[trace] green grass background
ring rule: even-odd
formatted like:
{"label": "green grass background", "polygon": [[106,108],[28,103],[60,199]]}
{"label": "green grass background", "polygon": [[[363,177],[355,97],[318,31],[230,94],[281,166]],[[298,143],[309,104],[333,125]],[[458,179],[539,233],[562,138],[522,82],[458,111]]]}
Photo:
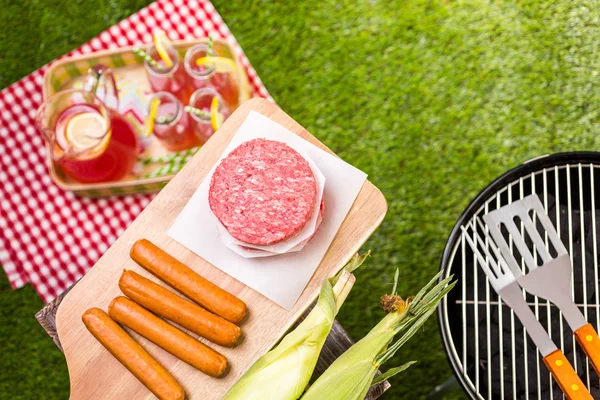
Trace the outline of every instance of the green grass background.
{"label": "green grass background", "polygon": [[[579,1],[476,1],[462,2],[450,1],[328,0],[297,2],[214,0],[214,4],[228,24],[279,105],[339,155],[369,174],[369,179],[383,191],[390,207],[385,221],[365,246],[374,252],[366,267],[357,272],[358,282],[338,318],[356,339],[361,337],[382,317],[377,298],[389,289],[395,268],[400,268],[400,293],[411,295],[436,272],[445,241],[457,217],[475,194],[500,173],[526,160],[547,153],[572,150],[594,150],[598,148],[600,41],[598,6]],[[108,1],[0,0],[0,88],[9,85],[47,62],[77,46],[145,5],[147,1],[112,0]],[[0,284],[0,399],[67,399],[68,379],[64,358],[32,316],[43,305],[30,286],[13,292],[3,275]],[[393,360],[395,364],[414,359],[420,361],[408,371],[391,380],[393,386],[384,399],[417,399],[451,376],[434,319]]]}

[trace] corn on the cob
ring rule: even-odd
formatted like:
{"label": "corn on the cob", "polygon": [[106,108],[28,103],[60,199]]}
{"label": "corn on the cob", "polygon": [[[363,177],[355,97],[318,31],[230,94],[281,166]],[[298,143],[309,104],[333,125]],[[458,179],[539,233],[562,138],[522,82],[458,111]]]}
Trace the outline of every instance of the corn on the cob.
{"label": "corn on the cob", "polygon": [[355,278],[350,272],[360,266],[368,254],[361,256],[357,255],[351,259],[342,272],[335,277],[324,281],[321,288],[317,304],[302,323],[291,332],[287,334],[277,346],[258,360],[238,381],[225,396],[223,400],[259,400],[295,400],[300,397],[308,383],[318,359],[322,347],[334,321],[336,315],[346,298],[354,283]]}
{"label": "corn on the cob", "polygon": [[[394,294],[398,277],[398,271],[395,277],[393,295],[387,295],[382,298],[382,305],[388,314],[362,339],[340,356],[308,390],[301,400],[363,400],[371,386],[380,382],[408,368],[414,361],[409,362],[399,367],[393,368],[376,377],[377,370],[397,352],[399,348],[416,333],[435,310],[440,300],[451,290],[455,283],[450,283],[451,276],[434,285],[441,272],[432,279],[414,298],[405,300]],[[393,339],[399,333],[403,334],[392,344]]]}

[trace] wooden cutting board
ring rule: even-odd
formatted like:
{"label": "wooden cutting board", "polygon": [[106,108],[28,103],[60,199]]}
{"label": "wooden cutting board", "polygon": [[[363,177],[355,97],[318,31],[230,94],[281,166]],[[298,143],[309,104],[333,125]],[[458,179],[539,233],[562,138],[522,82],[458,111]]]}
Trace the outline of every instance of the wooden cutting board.
{"label": "wooden cutting board", "polygon": [[141,399],[154,398],[151,393],[91,336],[81,321],[81,316],[89,307],[98,307],[105,310],[112,299],[121,294],[117,283],[123,269],[133,270],[157,282],[161,283],[130,259],[129,252],[132,243],[139,238],[147,238],[209,280],[241,298],[248,306],[249,316],[241,325],[244,335],[242,343],[231,349],[207,343],[228,358],[231,369],[223,378],[212,378],[203,374],[134,333],[131,334],[163,365],[172,373],[191,399],[220,399],[253,362],[271,348],[285,333],[317,296],[322,280],[334,275],[361,246],[381,223],[387,211],[386,199],[375,186],[366,181],[346,218],[323,259],[291,312],[286,310],[229,276],[165,235],[171,224],[215,163],[250,111],[254,110],[270,118],[303,138],[327,151],[332,152],[273,103],[263,99],[253,99],[243,104],[224,124],[214,136],[157,196],[62,301],[57,313],[57,331],[64,350],[70,377],[71,399]]}

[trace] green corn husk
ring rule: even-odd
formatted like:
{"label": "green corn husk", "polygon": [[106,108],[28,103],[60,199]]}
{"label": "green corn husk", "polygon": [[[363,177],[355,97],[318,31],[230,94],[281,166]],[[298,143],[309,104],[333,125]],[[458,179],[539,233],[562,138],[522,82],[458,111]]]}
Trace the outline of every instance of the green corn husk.
{"label": "green corn husk", "polygon": [[[456,282],[450,283],[452,276],[445,279],[435,284],[442,272],[438,273],[415,297],[404,300],[395,294],[398,276],[398,270],[395,277],[393,295],[382,296],[382,305],[388,314],[362,339],[340,356],[308,390],[301,400],[363,400],[371,386],[381,382],[411,366],[415,361],[409,362],[399,367],[389,369],[383,374],[376,376],[377,370],[387,361],[417,332],[436,309],[439,302],[454,286]],[[395,336],[402,333],[399,339],[392,343]]]}
{"label": "green corn husk", "polygon": [[321,350],[334,321],[336,315],[351,289],[354,282],[354,276],[350,273],[361,265],[369,254],[361,255],[356,255],[346,265],[340,274],[323,282],[317,304],[305,319],[292,331],[285,336],[277,346],[262,357],[244,374],[225,396],[223,400],[259,400],[296,400],[301,396],[308,383],[318,359]]}

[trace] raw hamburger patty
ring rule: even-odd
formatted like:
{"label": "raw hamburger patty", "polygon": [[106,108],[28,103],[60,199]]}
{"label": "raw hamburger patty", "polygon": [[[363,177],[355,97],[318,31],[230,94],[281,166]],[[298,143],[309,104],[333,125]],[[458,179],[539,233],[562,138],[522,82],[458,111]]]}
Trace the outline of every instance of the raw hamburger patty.
{"label": "raw hamburger patty", "polygon": [[[321,223],[324,215],[324,195],[321,201],[319,212],[316,223],[314,232],[311,236],[297,244],[297,246],[303,243],[305,244],[309,242],[316,234]],[[262,249],[258,249],[244,246],[239,246],[243,249],[247,251],[265,253],[272,255],[277,255],[277,253],[270,252]]]}
{"label": "raw hamburger patty", "polygon": [[314,210],[317,192],[315,177],[307,161],[297,152],[284,143],[263,139],[256,139],[243,143],[231,152],[217,167],[212,177],[209,190],[209,200],[210,208],[218,219],[233,237],[243,242],[260,245],[268,245],[288,239],[301,230],[311,217]]}

